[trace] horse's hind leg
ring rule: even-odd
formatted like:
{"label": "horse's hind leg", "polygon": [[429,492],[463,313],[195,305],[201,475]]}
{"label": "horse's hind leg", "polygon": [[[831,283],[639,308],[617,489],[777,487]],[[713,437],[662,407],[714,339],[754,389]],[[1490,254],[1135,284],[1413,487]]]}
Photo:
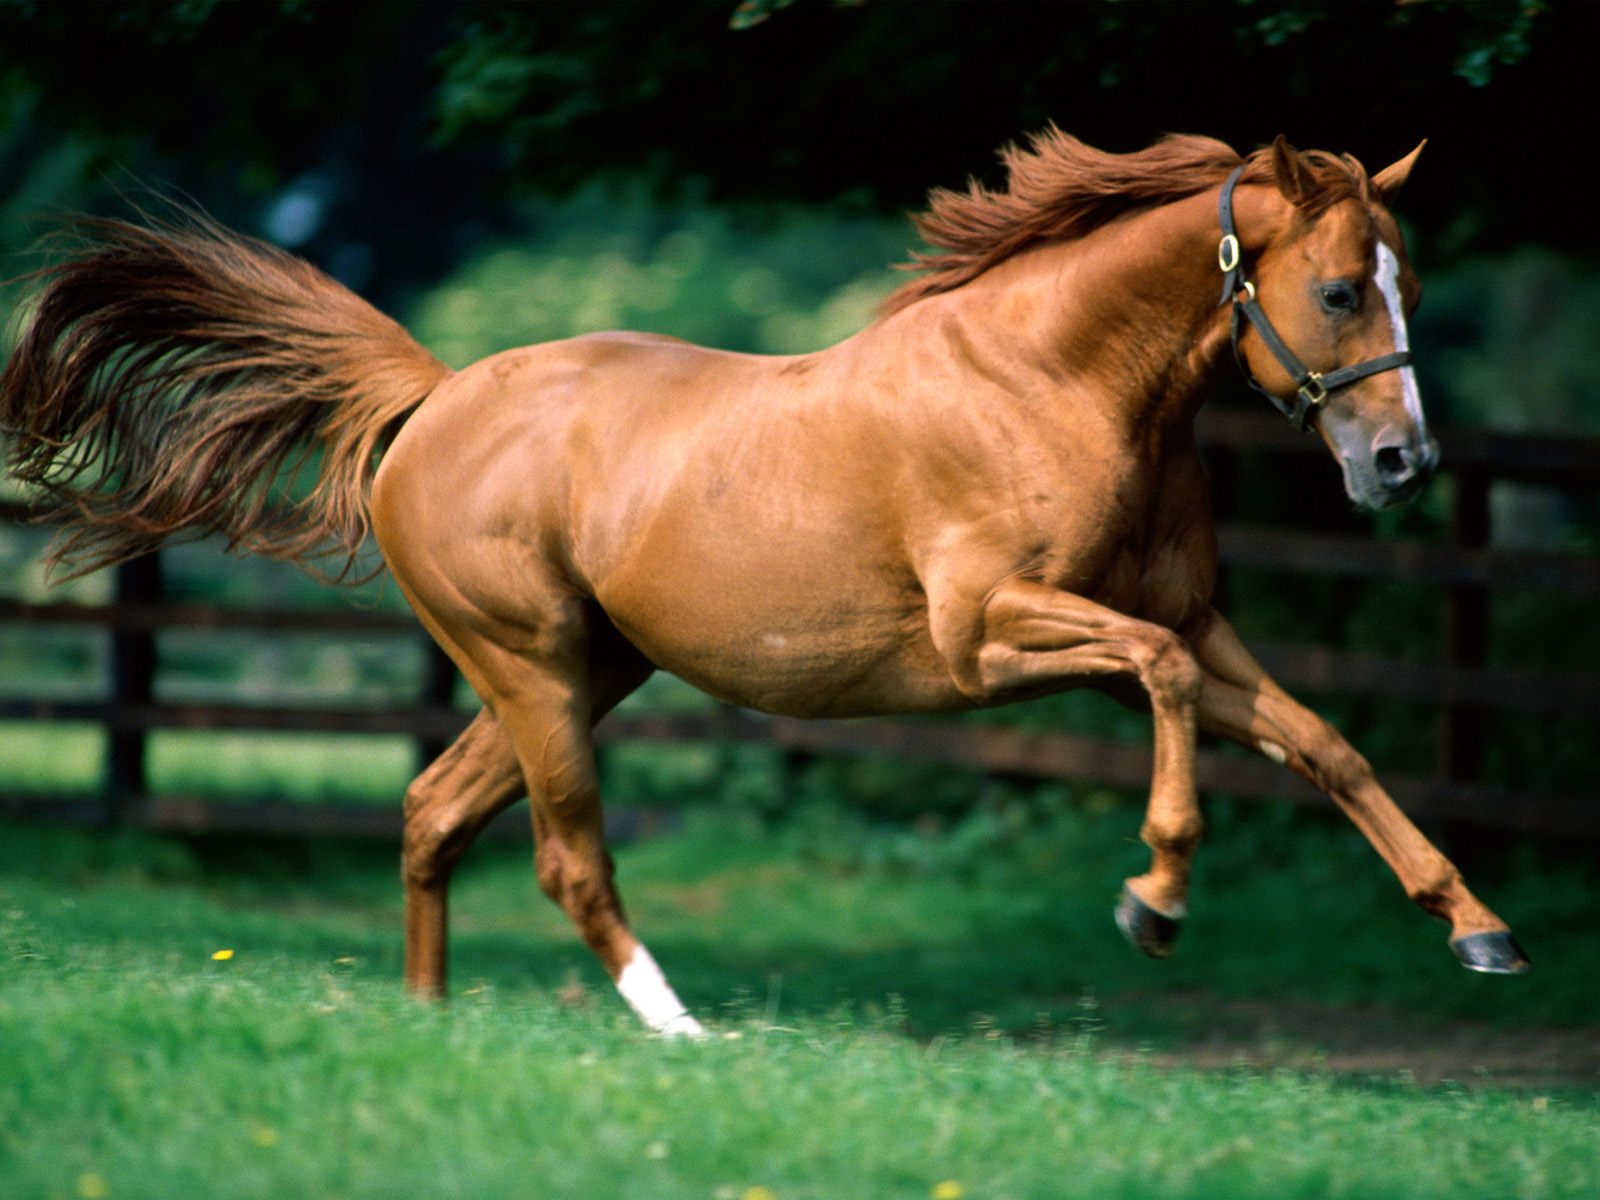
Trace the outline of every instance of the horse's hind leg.
{"label": "horse's hind leg", "polygon": [[473,840],[493,818],[526,792],[521,769],[509,738],[486,708],[451,746],[413,782],[406,792],[402,868],[405,891],[405,981],[410,990],[431,997],[443,996],[446,984],[447,958],[447,892],[455,866]]}
{"label": "horse's hind leg", "polygon": [[1274,758],[1326,792],[1359,828],[1399,878],[1409,897],[1430,913],[1451,923],[1451,946],[1467,968],[1491,973],[1521,974],[1530,967],[1504,922],[1470,892],[1457,869],[1409,820],[1377,782],[1370,765],[1334,728],[1288,696],[1258,665],[1220,615],[1194,645],[1203,673],[1199,713],[1204,727]]}
{"label": "horse's hind leg", "polygon": [[524,681],[506,713],[528,783],[537,843],[535,864],[539,887],[562,907],[636,1013],[652,1029],[668,1035],[699,1035],[703,1031],[667,983],[651,955],[628,928],[613,881],[614,867],[604,841],[601,802],[589,723],[582,698],[569,692],[569,679],[542,671]]}
{"label": "horse's hind leg", "polygon": [[602,614],[574,597],[553,592],[527,601],[531,610],[514,625],[483,619],[449,623],[454,636],[440,638],[489,706],[516,761],[530,801],[536,842],[535,865],[539,886],[563,908],[634,1010],[650,1028],[668,1035],[697,1035],[704,1032],[675,995],[647,950],[629,930],[613,881],[613,864],[604,842],[601,803],[591,732],[593,723],[650,674],[651,666],[612,629]]}

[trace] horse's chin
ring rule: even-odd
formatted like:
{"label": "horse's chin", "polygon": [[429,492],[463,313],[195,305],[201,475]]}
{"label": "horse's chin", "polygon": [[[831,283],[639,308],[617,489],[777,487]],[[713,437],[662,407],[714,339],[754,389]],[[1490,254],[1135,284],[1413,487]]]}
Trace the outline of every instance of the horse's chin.
{"label": "horse's chin", "polygon": [[1411,480],[1397,488],[1387,488],[1375,481],[1353,480],[1347,470],[1345,476],[1345,488],[1347,495],[1357,508],[1370,513],[1375,513],[1400,508],[1410,504],[1421,492],[1427,480],[1420,478]]}

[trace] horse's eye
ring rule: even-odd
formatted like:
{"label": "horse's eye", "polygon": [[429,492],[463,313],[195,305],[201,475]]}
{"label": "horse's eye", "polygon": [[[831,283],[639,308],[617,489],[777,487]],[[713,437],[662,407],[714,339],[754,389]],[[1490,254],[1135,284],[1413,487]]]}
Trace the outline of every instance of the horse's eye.
{"label": "horse's eye", "polygon": [[1320,297],[1323,307],[1330,312],[1353,312],[1357,307],[1359,298],[1356,289],[1348,282],[1341,281],[1325,285],[1320,290]]}

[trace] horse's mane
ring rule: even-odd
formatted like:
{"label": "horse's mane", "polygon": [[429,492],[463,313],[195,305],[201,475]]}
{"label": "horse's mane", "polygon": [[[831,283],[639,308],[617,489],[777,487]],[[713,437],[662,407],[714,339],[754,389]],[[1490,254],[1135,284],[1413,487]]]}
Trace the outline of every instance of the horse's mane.
{"label": "horse's mane", "polygon": [[[883,302],[882,314],[889,315],[923,298],[958,288],[997,264],[1037,243],[1080,238],[1121,215],[1185,199],[1221,182],[1241,161],[1245,163],[1244,181],[1269,182],[1274,176],[1271,146],[1242,157],[1220,140],[1194,135],[1167,135],[1143,150],[1120,155],[1096,149],[1052,125],[1029,137],[1027,146],[1007,145],[999,154],[1008,176],[1004,190],[989,190],[973,179],[965,191],[932,190],[927,211],[912,217],[919,235],[934,250],[916,253],[901,269],[925,273],[899,288]],[[1311,150],[1298,155],[1316,187],[1298,206],[1309,217],[1350,196],[1370,199],[1367,170],[1353,157]]]}

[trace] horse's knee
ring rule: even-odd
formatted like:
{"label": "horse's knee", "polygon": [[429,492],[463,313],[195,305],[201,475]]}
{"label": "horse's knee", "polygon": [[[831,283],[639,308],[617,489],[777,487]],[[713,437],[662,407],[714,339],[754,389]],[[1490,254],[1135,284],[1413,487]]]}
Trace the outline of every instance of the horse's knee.
{"label": "horse's knee", "polygon": [[414,785],[406,795],[406,811],[402,839],[402,878],[409,885],[431,888],[447,883],[470,840],[459,814],[449,806],[436,803],[434,795],[424,794]]}
{"label": "horse's knee", "polygon": [[403,813],[407,819],[427,808],[438,799],[440,792],[439,780],[447,773],[447,761],[454,746],[430,763],[407,787],[403,800]]}
{"label": "horse's knee", "polygon": [[447,783],[452,768],[461,755],[463,745],[471,734],[470,727],[469,732],[454,743],[417,776],[406,789],[403,801],[402,874],[406,883],[428,886],[447,881],[454,859],[449,856],[448,849],[456,822],[450,802],[452,792]]}
{"label": "horse's knee", "polygon": [[451,865],[441,852],[444,840],[440,831],[422,818],[414,817],[406,821],[402,842],[402,876],[405,883],[412,886],[433,887],[448,881]]}
{"label": "horse's knee", "polygon": [[1186,645],[1174,632],[1153,626],[1141,640],[1135,654],[1135,660],[1141,679],[1155,702],[1181,706],[1192,706],[1198,701],[1203,675],[1199,665]]}

